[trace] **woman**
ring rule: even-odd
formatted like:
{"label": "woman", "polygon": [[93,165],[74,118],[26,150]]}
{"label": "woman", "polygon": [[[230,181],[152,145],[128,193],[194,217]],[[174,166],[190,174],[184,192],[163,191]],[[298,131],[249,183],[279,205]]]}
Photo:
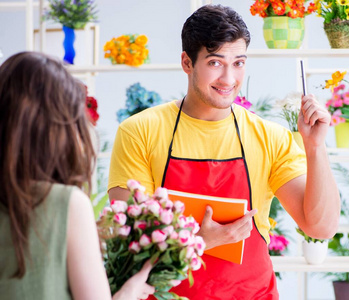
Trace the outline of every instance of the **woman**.
{"label": "woman", "polygon": [[[0,254],[0,294],[2,299],[111,299],[110,291],[99,248],[97,231],[90,201],[81,188],[89,190],[93,165],[96,158],[88,131],[89,124],[85,112],[85,88],[65,70],[61,63],[43,54],[34,52],[22,52],[9,58],[0,66]],[[130,279],[112,299],[144,299],[155,290],[145,283],[152,265],[148,262],[139,273]]]}

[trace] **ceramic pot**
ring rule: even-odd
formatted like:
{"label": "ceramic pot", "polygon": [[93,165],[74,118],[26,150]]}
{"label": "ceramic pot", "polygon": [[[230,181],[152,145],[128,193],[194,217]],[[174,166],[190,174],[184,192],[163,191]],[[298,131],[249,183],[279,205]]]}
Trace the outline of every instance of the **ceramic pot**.
{"label": "ceramic pot", "polygon": [[64,50],[64,61],[67,63],[72,64],[74,63],[75,53],[74,45],[75,37],[75,33],[74,29],[66,26],[63,26],[64,38],[63,44]]}
{"label": "ceramic pot", "polygon": [[348,300],[349,298],[349,282],[345,281],[334,281],[333,284],[334,289],[335,297],[336,300]]}
{"label": "ceramic pot", "polygon": [[311,242],[303,241],[302,244],[303,255],[308,264],[319,264],[323,263],[326,257],[328,248],[328,241],[320,242]]}
{"label": "ceramic pot", "polygon": [[275,16],[263,18],[264,22],[263,28],[263,32],[264,38],[268,48],[273,49],[297,49],[301,46],[304,36],[304,18],[292,18],[285,16]]}
{"label": "ceramic pot", "polygon": [[334,126],[335,131],[336,143],[337,148],[349,148],[349,122],[344,122]]}

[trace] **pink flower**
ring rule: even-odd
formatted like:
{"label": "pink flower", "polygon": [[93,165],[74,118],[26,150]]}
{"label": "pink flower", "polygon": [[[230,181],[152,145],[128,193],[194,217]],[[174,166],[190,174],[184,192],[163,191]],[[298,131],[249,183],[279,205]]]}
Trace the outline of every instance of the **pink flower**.
{"label": "pink flower", "polygon": [[345,88],[345,84],[342,84],[338,86],[333,89],[333,93],[337,93],[338,91],[346,89]]}
{"label": "pink flower", "polygon": [[117,213],[119,214],[115,214],[113,218],[114,222],[115,222],[120,225],[125,225],[127,220],[127,216],[123,213]]}
{"label": "pink flower", "polygon": [[129,216],[134,218],[135,217],[139,216],[142,212],[142,208],[140,206],[136,205],[130,205],[127,210],[127,212]]}
{"label": "pink flower", "polygon": [[153,196],[153,197],[157,198],[166,199],[168,198],[168,193],[167,189],[162,187],[158,187],[155,192]]}
{"label": "pink flower", "polygon": [[160,221],[164,224],[168,225],[171,224],[171,223],[173,219],[173,214],[171,210],[164,209],[160,209]]}
{"label": "pink flower", "polygon": [[152,200],[147,200],[145,203],[145,204],[147,208],[148,212],[150,212],[155,216],[159,216],[160,209],[160,205],[158,201]]}
{"label": "pink flower", "polygon": [[201,236],[195,236],[195,247],[199,256],[202,256],[205,248],[206,246],[206,244]]}
{"label": "pink flower", "polygon": [[139,253],[141,249],[140,244],[136,241],[132,241],[129,245],[129,251],[134,254]]}
{"label": "pink flower", "polygon": [[190,246],[188,248],[187,246],[186,258],[190,259],[193,255],[194,255],[195,251],[194,247]]}
{"label": "pink flower", "polygon": [[178,286],[181,282],[181,280],[170,280],[169,284],[173,286],[174,287]]}
{"label": "pink flower", "polygon": [[150,243],[151,245],[151,239],[148,235],[144,234],[140,237],[140,238],[139,242],[140,246],[145,247],[149,245]]}
{"label": "pink flower", "polygon": [[175,231],[174,231],[170,234],[169,238],[171,239],[175,239],[174,240],[178,239],[179,236],[177,232]]}
{"label": "pink flower", "polygon": [[[191,266],[193,271],[199,270],[201,266],[201,261],[197,258],[199,257],[193,257],[190,263]],[[196,256],[195,253],[194,256]]]}
{"label": "pink flower", "polygon": [[171,200],[167,199],[162,199],[158,202],[160,203],[162,208],[168,209],[172,209],[173,205],[173,202]]}
{"label": "pink flower", "polygon": [[141,190],[139,191],[143,192],[145,191],[145,187],[140,184],[141,183],[135,180],[131,179],[127,181],[127,186],[128,188],[131,192],[137,190]]}
{"label": "pink flower", "polygon": [[236,102],[236,104],[241,106],[247,109],[248,111],[252,105],[252,103],[251,103],[244,97],[237,96],[234,101],[235,104]]}
{"label": "pink flower", "polygon": [[118,235],[122,237],[126,237],[130,234],[131,228],[130,226],[126,225],[123,226],[119,228],[118,229]]}
{"label": "pink flower", "polygon": [[111,203],[111,208],[113,211],[113,212],[117,214],[118,213],[122,212],[122,213],[126,212],[127,208],[127,203],[125,201],[119,200],[112,200]]}
{"label": "pink flower", "polygon": [[192,233],[195,234],[200,230],[200,226],[199,225],[192,216],[186,218],[186,223],[184,227],[187,228],[192,228]]}
{"label": "pink flower", "polygon": [[331,121],[330,126],[335,126],[341,123],[347,122],[346,121],[346,119],[338,116],[336,115],[332,115],[331,117]]}
{"label": "pink flower", "polygon": [[164,241],[157,244],[158,249],[162,252],[166,250],[168,248],[168,244]]}
{"label": "pink flower", "polygon": [[174,228],[171,224],[170,226],[168,226],[162,229],[166,234],[168,236],[169,236],[174,232]]}
{"label": "pink flower", "polygon": [[147,227],[147,222],[143,220],[136,220],[134,224],[134,229],[138,229],[145,230]]}
{"label": "pink flower", "polygon": [[289,243],[287,239],[284,236],[275,234],[270,234],[270,242],[269,247],[268,245],[269,250],[281,252],[284,251]]}
{"label": "pink flower", "polygon": [[104,207],[102,212],[101,215],[102,216],[108,215],[107,214],[107,213],[112,211],[113,210],[109,207]]}
{"label": "pink flower", "polygon": [[183,213],[184,211],[184,207],[185,209],[184,203],[183,203],[180,201],[175,201],[174,204],[174,209],[175,213]]}
{"label": "pink flower", "polygon": [[136,190],[134,194],[135,201],[140,204],[141,203],[142,203],[148,200],[148,196],[144,194],[144,193],[139,190]]}
{"label": "pink flower", "polygon": [[178,234],[179,236],[179,243],[184,246],[191,244],[192,240],[192,236],[189,230],[181,230],[181,232],[180,230]]}
{"label": "pink flower", "polygon": [[179,216],[179,217],[177,221],[177,225],[178,223],[179,228],[184,228],[187,222],[186,219],[187,218],[183,215]]}
{"label": "pink flower", "polygon": [[153,243],[159,243],[165,241],[167,236],[166,233],[161,230],[156,230],[152,232],[151,237]]}

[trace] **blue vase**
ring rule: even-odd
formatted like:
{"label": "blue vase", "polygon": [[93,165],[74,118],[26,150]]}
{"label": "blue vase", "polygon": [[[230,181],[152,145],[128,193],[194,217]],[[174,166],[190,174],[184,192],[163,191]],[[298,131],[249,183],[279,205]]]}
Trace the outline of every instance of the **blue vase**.
{"label": "blue vase", "polygon": [[70,64],[73,64],[74,59],[75,55],[74,43],[75,39],[75,33],[74,29],[63,25],[64,38],[63,45],[65,54],[64,55],[64,61]]}

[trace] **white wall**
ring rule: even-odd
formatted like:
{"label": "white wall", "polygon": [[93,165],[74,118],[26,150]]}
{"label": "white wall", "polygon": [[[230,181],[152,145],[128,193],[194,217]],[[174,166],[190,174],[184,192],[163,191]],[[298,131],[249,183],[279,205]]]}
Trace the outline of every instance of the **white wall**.
{"label": "white wall", "polygon": [[[180,63],[181,41],[180,36],[182,25],[191,12],[189,0],[96,0],[99,12],[100,40],[99,48],[101,64],[111,64],[103,56],[103,46],[106,41],[123,34],[135,33],[148,35],[149,40],[150,59],[152,63]],[[182,97],[186,91],[186,77],[182,71],[152,72],[99,73],[95,78],[96,95],[99,105],[100,118],[97,128],[112,144],[117,127],[116,111],[123,107],[126,99],[125,92],[127,87],[134,83],[139,82],[148,89],[156,91],[166,100]],[[247,74],[250,78],[249,101],[254,102],[261,97],[270,96],[280,98],[285,97],[288,93],[296,90],[297,84],[296,71],[298,67],[295,59],[263,59],[249,58],[247,65]],[[4,55],[2,61],[14,53],[25,50],[25,15],[24,10],[8,11],[0,11],[0,47]],[[231,6],[241,14],[250,29],[252,39],[250,49],[266,49],[262,34],[263,19],[259,17],[250,15],[249,8],[253,1],[224,0],[212,2]],[[309,48],[330,49],[329,44],[323,30],[322,19],[312,16],[306,17],[306,34],[308,39],[304,44]],[[321,280],[320,275],[310,279],[309,299],[334,299],[331,283],[328,279]],[[297,291],[294,287],[297,283],[296,273],[283,273],[283,280],[279,282],[279,287],[281,299],[297,299]],[[322,67],[348,68],[348,59],[322,59],[310,59],[309,64],[311,68]],[[328,76],[312,76],[308,81],[308,91],[317,95],[323,103],[329,93],[316,87],[324,82]],[[64,51],[60,47],[62,36],[57,35],[47,47],[50,53],[61,57]],[[77,53],[76,64],[81,64],[81,58],[85,53],[82,40],[78,37],[76,44]],[[291,219],[287,217],[283,226],[293,232],[295,225]],[[334,147],[333,127],[328,136],[328,145]],[[295,254],[297,250],[294,243],[290,248],[290,254]],[[38,13],[35,14],[35,28],[38,28]],[[50,23],[48,27],[60,27],[59,24]],[[246,92],[245,86],[241,91]],[[295,241],[297,236],[293,234]],[[282,122],[276,118],[275,121]]]}

